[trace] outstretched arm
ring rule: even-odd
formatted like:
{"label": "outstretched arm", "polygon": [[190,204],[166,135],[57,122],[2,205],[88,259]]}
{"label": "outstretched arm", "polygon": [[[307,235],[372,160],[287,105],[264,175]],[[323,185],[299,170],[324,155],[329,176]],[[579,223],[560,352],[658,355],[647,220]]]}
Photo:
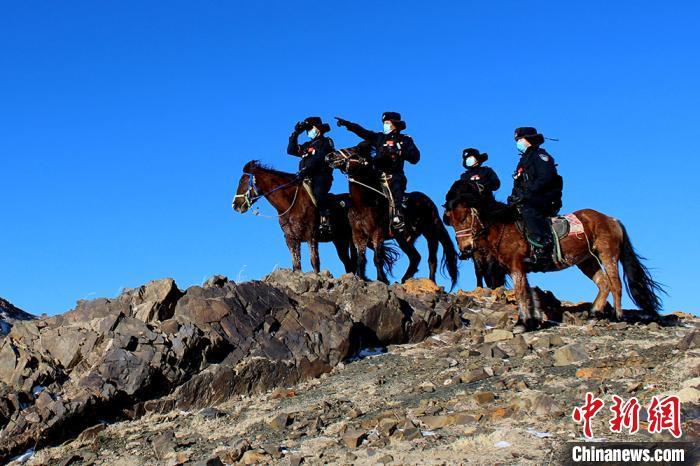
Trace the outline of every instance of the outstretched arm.
{"label": "outstretched arm", "polygon": [[374,142],[378,134],[378,133],[368,130],[364,128],[358,124],[348,121],[338,117],[335,117],[337,121],[337,126],[344,127],[357,135],[365,141]]}

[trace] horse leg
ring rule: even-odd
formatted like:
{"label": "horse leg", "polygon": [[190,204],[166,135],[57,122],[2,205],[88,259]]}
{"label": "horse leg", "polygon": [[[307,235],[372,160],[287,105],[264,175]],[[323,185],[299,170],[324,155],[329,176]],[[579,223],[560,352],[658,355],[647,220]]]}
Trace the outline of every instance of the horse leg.
{"label": "horse leg", "polygon": [[353,233],[353,242],[357,260],[356,264],[355,273],[358,277],[364,280],[367,280],[366,273],[366,266],[367,262],[366,253],[368,241],[364,235]]}
{"label": "horse leg", "polygon": [[614,254],[610,251],[601,251],[600,256],[602,262],[605,269],[605,273],[609,279],[610,287],[612,292],[615,311],[615,315],[618,320],[622,320],[624,316],[622,308],[622,285],[619,274],[618,266],[619,256],[618,254]]}
{"label": "horse leg", "polygon": [[[408,280],[412,278],[418,270],[419,262],[420,264],[421,257],[413,242],[406,241],[403,237],[397,238],[397,242],[400,248],[405,252],[409,259],[409,266],[402,278],[400,283],[404,283]],[[432,275],[430,279],[434,281],[434,277]]]}
{"label": "horse leg", "polygon": [[338,256],[344,266],[346,273],[352,273],[354,269],[354,265],[351,261],[350,252],[350,246],[349,242],[345,239],[334,239],[333,242],[335,248]]}
{"label": "horse leg", "polygon": [[300,246],[301,246],[300,241],[289,237],[285,236],[285,240],[288,248],[292,256],[293,268],[294,271],[300,271],[301,269]]}
{"label": "horse leg", "polygon": [[316,239],[312,239],[308,242],[311,259],[311,262],[314,272],[319,273],[320,271],[320,259],[318,249],[318,243]]}
{"label": "horse leg", "polygon": [[[476,286],[479,288],[483,288],[484,282],[484,278],[483,263],[481,259],[477,256],[473,256],[472,259],[473,261],[476,280]],[[488,279],[487,281],[487,287],[488,285]]]}
{"label": "horse leg", "polygon": [[595,314],[604,312],[607,302],[607,298],[611,290],[610,283],[604,270],[601,269],[597,261],[593,258],[590,258],[576,265],[589,279],[590,279],[595,283],[599,291],[592,305],[592,310]]}
{"label": "horse leg", "polygon": [[436,274],[438,263],[438,255],[437,255],[439,240],[435,237],[426,235],[426,239],[428,244],[428,249],[429,255],[428,259],[429,271],[429,276],[432,281],[436,284]]}
{"label": "horse leg", "polygon": [[388,284],[388,279],[384,272],[384,246],[383,241],[375,240],[374,249],[374,263],[376,268],[377,274],[377,280],[383,283]]}
{"label": "horse leg", "polygon": [[514,331],[518,333],[529,330],[533,330],[537,328],[539,323],[534,314],[534,304],[526,274],[524,271],[515,269],[511,276],[513,281],[518,303],[518,308],[519,322]]}

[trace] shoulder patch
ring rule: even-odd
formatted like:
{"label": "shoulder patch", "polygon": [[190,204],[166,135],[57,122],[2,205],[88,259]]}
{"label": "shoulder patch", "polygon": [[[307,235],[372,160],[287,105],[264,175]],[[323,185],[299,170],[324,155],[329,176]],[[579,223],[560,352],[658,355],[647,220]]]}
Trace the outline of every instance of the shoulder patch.
{"label": "shoulder patch", "polygon": [[543,161],[548,162],[550,159],[549,155],[548,155],[544,153],[540,153],[539,156]]}

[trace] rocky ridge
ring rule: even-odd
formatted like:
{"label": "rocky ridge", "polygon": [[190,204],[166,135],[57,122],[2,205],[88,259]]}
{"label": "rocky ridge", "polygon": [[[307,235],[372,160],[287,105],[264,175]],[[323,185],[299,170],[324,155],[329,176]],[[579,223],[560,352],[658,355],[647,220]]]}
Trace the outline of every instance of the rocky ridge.
{"label": "rocky ridge", "polygon": [[36,317],[16,307],[8,301],[0,297],[0,336],[7,335],[14,324],[19,321],[30,320],[35,319]]}
{"label": "rocky ridge", "polygon": [[[683,395],[685,438],[697,438],[700,359],[698,319],[689,315],[672,315],[650,322],[613,322],[587,313],[587,305],[560,304],[551,294],[540,293],[549,318],[562,324],[524,335],[513,335],[515,308],[511,294],[505,290],[446,293],[424,280],[391,286],[344,277],[278,271],[260,281],[237,284],[216,276],[205,285],[181,292],[170,279],[154,282],[110,300],[82,302],[66,315],[16,325],[0,346],[1,420],[0,446],[5,458],[40,446],[26,464],[312,464],[333,463],[361,464],[544,463],[557,457],[564,442],[581,437],[580,427],[571,422],[570,412],[588,390],[604,397],[616,394],[646,399],[653,394],[673,392]],[[641,430],[632,440],[669,438]],[[612,438],[601,417],[594,426],[601,436]]]}

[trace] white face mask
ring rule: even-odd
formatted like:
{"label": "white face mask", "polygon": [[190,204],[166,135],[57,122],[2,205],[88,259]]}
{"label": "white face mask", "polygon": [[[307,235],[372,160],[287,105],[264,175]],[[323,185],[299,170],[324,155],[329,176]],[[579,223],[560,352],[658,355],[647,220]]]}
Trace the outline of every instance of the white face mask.
{"label": "white face mask", "polygon": [[388,135],[389,134],[393,131],[393,125],[389,122],[384,122],[383,125],[383,133]]}
{"label": "white face mask", "polygon": [[473,156],[469,156],[468,158],[467,156],[466,162],[465,162],[468,167],[472,167],[476,165],[477,163],[477,159]]}
{"label": "white face mask", "polygon": [[315,139],[318,135],[319,134],[319,130],[315,127],[314,127],[307,131],[307,136],[311,139]]}

